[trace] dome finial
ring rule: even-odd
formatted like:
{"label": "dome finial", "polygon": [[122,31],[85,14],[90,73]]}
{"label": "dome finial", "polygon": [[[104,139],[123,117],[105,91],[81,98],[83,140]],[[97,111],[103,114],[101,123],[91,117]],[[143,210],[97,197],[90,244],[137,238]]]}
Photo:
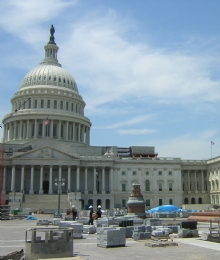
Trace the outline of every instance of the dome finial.
{"label": "dome finial", "polygon": [[55,29],[52,23],[50,30],[50,36],[51,34],[50,39],[48,43],[49,44],[55,44],[56,46],[56,44],[54,40],[55,40],[54,33],[55,33]]}

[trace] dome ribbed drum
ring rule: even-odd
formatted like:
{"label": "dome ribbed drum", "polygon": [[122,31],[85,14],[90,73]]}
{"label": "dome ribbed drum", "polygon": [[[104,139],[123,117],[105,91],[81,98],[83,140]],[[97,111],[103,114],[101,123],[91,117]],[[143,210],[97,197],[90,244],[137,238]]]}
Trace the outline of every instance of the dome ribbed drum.
{"label": "dome ribbed drum", "polygon": [[129,198],[127,203],[128,209],[128,215],[136,215],[140,218],[146,219],[145,208],[145,202],[142,194],[141,193],[140,184],[132,184],[132,192]]}

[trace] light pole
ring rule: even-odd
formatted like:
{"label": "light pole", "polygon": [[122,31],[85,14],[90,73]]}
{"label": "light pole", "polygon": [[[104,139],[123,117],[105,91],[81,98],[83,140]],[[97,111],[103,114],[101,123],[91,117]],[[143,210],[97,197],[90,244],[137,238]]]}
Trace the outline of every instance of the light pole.
{"label": "light pole", "polygon": [[59,187],[58,188],[58,215],[60,215],[60,199],[61,187],[65,185],[65,179],[64,178],[60,180],[56,179],[55,180],[55,186]]}

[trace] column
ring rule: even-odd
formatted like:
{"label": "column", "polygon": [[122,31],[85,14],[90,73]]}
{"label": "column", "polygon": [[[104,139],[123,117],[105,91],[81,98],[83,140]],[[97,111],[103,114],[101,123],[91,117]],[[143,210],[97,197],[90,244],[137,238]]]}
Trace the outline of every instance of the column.
{"label": "column", "polygon": [[34,127],[34,139],[37,139],[38,135],[37,130],[38,132],[37,121],[38,120],[35,120]]}
{"label": "column", "polygon": [[202,193],[204,193],[204,174],[202,170],[201,172],[201,185]]}
{"label": "column", "polygon": [[6,126],[4,126],[3,135],[3,140],[6,141]]}
{"label": "column", "polygon": [[88,185],[87,181],[88,175],[88,169],[89,168],[85,167],[85,191],[84,191],[87,195],[88,191]]}
{"label": "column", "polygon": [[27,128],[26,123],[24,120],[23,125],[23,139],[26,139],[26,126]]}
{"label": "column", "polygon": [[93,183],[94,181],[93,185],[94,183],[93,188],[93,194],[97,194],[96,185],[97,178],[96,173],[96,169],[94,166],[93,173]]}
{"label": "column", "polygon": [[58,126],[58,140],[62,139],[61,138],[61,121],[59,119]]}
{"label": "column", "polygon": [[52,169],[53,171],[53,166],[50,166],[50,174],[49,181],[50,179],[49,184],[49,194],[53,194],[53,187],[52,189],[53,185],[52,187],[53,183],[52,174],[53,173]]}
{"label": "column", "polygon": [[15,120],[14,125],[14,129],[13,140],[17,139],[16,138],[16,131],[17,125]]}
{"label": "column", "polygon": [[102,194],[105,194],[105,167],[102,167]]}
{"label": "column", "polygon": [[12,140],[12,123],[10,121],[9,126],[9,140]]}
{"label": "column", "polygon": [[50,138],[53,138],[53,120],[51,120],[50,123]]}
{"label": "column", "polygon": [[2,194],[6,194],[6,167],[4,167],[3,170],[3,179],[2,190]]}
{"label": "column", "polygon": [[75,141],[75,123],[73,123],[73,141]]}
{"label": "column", "polygon": [[76,187],[77,193],[80,189],[80,173],[79,175],[80,171],[80,167],[78,166],[77,166],[77,172],[76,181],[77,185]]}
{"label": "column", "polygon": [[43,127],[42,132],[42,137],[43,139],[46,135],[45,134],[45,128],[47,128],[47,125],[46,127],[43,119],[42,124]]}
{"label": "column", "polygon": [[110,188],[109,186],[110,190],[110,193],[113,193],[114,191],[114,183],[113,172],[113,168],[111,168],[110,171]]}
{"label": "column", "polygon": [[34,180],[34,167],[32,164],[31,168],[31,172],[30,187],[29,194],[34,194],[33,186]]}
{"label": "column", "polygon": [[81,140],[80,137],[81,139],[81,134],[80,136],[81,130],[81,126],[82,125],[78,124],[78,142],[82,141]]}
{"label": "column", "polygon": [[88,126],[88,146],[90,143],[90,128]]}
{"label": "column", "polygon": [[69,140],[69,122],[67,120],[66,125],[66,140]]}
{"label": "column", "polygon": [[27,130],[26,139],[29,139],[30,135],[31,137],[30,132],[30,128],[29,130],[30,126],[29,128],[30,123],[28,119],[27,122]]}
{"label": "column", "polygon": [[187,174],[188,187],[188,193],[192,192],[190,190],[190,172],[189,171],[187,172],[188,176]]}
{"label": "column", "polygon": [[40,187],[39,194],[43,194],[43,166],[40,166],[40,186],[39,184]]}
{"label": "column", "polygon": [[82,130],[82,142],[85,143],[86,142],[85,139],[85,125],[83,125]]}
{"label": "column", "polygon": [[71,166],[68,166],[68,192],[71,192]]}
{"label": "column", "polygon": [[11,191],[14,191],[15,189],[15,167],[13,164],[12,168],[12,172],[11,185]]}
{"label": "column", "polygon": [[20,190],[23,194],[24,192],[24,166],[22,166],[21,171],[21,185]]}
{"label": "column", "polygon": [[19,130],[19,139],[21,139],[22,135],[22,121],[20,121]]}
{"label": "column", "polygon": [[195,170],[194,177],[194,183],[195,189],[194,187],[195,193],[198,193],[197,184],[197,174]]}

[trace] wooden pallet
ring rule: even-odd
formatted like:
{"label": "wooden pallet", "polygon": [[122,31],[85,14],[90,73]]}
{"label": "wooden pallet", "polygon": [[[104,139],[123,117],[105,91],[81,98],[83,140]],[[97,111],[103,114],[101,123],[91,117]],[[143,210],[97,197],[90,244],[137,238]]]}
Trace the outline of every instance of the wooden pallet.
{"label": "wooden pallet", "polygon": [[113,248],[120,247],[124,247],[127,245],[113,245],[109,246],[101,244],[97,244],[97,247],[108,248]]}

